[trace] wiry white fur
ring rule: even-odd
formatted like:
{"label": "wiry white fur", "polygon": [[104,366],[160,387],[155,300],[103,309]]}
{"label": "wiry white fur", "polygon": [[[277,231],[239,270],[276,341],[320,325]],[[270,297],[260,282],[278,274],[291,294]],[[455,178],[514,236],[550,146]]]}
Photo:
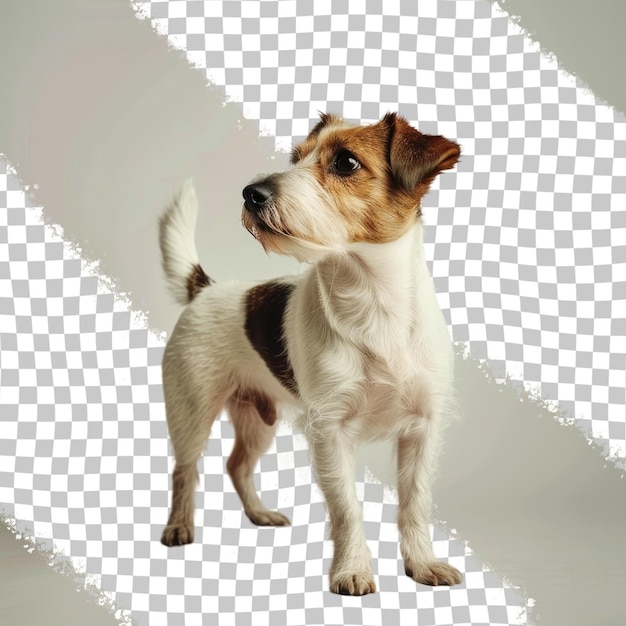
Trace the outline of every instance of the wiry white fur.
{"label": "wiry white fur", "polygon": [[267,251],[272,251],[291,256],[304,263],[315,263],[330,253],[339,254],[345,253],[348,234],[345,223],[334,218],[335,214],[331,197],[319,184],[313,172],[300,162],[297,166],[274,177],[278,188],[275,203],[266,209],[263,222],[279,236],[259,230],[257,237]]}
{"label": "wiry white fur", "polygon": [[[320,414],[305,424],[310,428],[322,419],[353,414],[360,418],[355,420],[364,438],[375,438],[383,434],[393,437],[420,424],[420,418],[427,417],[434,397],[449,397],[452,368],[452,352],[447,329],[436,299],[423,255],[422,227],[419,223],[399,240],[383,244],[353,244],[347,254],[328,256],[303,277],[293,297],[286,321],[286,336],[294,370],[299,380],[301,398]],[[381,412],[380,401],[388,407]]]}
{"label": "wiry white fur", "polygon": [[[446,324],[438,305],[424,256],[422,223],[418,220],[401,238],[385,244],[347,243],[341,220],[333,220],[331,201],[318,186],[306,165],[283,173],[275,203],[281,217],[288,210],[290,237],[272,234],[272,248],[294,253],[308,250],[305,233],[299,230],[315,229],[314,241],[324,243],[315,264],[300,278],[286,279],[295,286],[285,311],[284,334],[299,393],[297,398],[278,382],[245,335],[245,294],[250,284],[215,284],[203,290],[185,309],[166,348],[162,367],[168,423],[177,461],[174,480],[195,481],[195,465],[216,415],[237,389],[257,389],[268,395],[278,405],[295,404],[301,413],[298,422],[307,438],[316,475],[327,503],[335,552],[330,573],[330,590],[359,596],[375,589],[354,481],[355,453],[360,441],[389,438],[397,442],[399,511],[398,522],[401,533],[401,549],[408,575],[425,584],[454,584],[462,580],[458,570],[434,558],[429,535],[430,491],[442,426],[450,409],[453,354]],[[162,243],[168,280],[184,283],[185,271],[195,260],[189,186],[162,221]],[[229,462],[229,471],[249,517],[258,523],[283,524],[286,518],[264,508],[254,491],[250,477],[254,464],[269,441],[258,432],[240,436],[264,442],[245,459],[245,471],[234,461]],[[194,521],[189,512],[193,491],[186,484],[173,508],[163,539],[170,544],[191,541]],[[245,428],[264,428],[259,416],[241,419],[247,410],[239,406],[233,419],[238,436]]]}
{"label": "wiry white fur", "polygon": [[162,262],[168,285],[176,300],[181,304],[186,305],[189,301],[189,296],[186,286],[186,281],[193,267],[199,264],[198,254],[195,245],[194,238],[198,207],[198,201],[191,177],[183,185],[181,189],[161,218],[159,224],[159,231]]}

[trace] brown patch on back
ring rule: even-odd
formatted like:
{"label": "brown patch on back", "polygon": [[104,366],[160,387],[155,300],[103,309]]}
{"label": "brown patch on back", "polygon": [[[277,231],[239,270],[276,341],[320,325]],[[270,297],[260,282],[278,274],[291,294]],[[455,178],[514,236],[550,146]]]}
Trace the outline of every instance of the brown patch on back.
{"label": "brown patch on back", "polygon": [[204,271],[200,265],[197,264],[193,266],[191,273],[187,276],[186,287],[189,301],[191,302],[195,297],[204,287],[209,285],[213,282]]}
{"label": "brown patch on back", "polygon": [[245,301],[246,311],[245,332],[251,344],[264,361],[272,373],[290,392],[297,394],[297,386],[292,368],[288,356],[283,327],[285,310],[290,296],[295,286],[291,284],[272,281],[255,286],[247,291]]}

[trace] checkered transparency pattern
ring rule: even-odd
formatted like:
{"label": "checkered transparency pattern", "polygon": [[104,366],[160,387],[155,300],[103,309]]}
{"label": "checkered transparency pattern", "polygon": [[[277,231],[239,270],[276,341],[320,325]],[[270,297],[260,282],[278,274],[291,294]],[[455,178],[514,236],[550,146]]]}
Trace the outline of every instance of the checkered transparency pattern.
{"label": "checkered transparency pattern", "polygon": [[36,539],[47,539],[117,606],[119,617],[142,625],[245,624],[416,624],[523,624],[526,620],[526,599],[472,555],[463,541],[442,525],[431,527],[436,555],[458,567],[466,575],[463,585],[438,589],[417,585],[404,575],[398,548],[395,496],[368,476],[358,476],[357,491],[363,501],[366,535],[371,548],[379,593],[363,598],[341,597],[328,592],[327,575],[333,548],[325,535],[326,509],[314,483],[304,438],[283,425],[256,478],[264,503],[288,513],[294,525],[286,528],[257,528],[248,521],[223,467],[233,444],[233,430],[228,420],[216,421],[200,468],[201,480],[196,495],[196,542],[188,547],[167,549],[158,542],[168,514],[171,464],[162,395],[160,366],[164,340],[146,329],[144,320],[130,312],[126,302],[52,228],[41,223],[42,210],[31,206],[24,189],[4,160],[0,160],[0,510],[28,527]]}
{"label": "checkered transparency pattern", "polygon": [[140,17],[146,18],[215,83],[224,87],[227,97],[241,104],[245,117],[258,121],[262,131],[275,136],[277,149],[286,149],[306,135],[320,111],[333,111],[359,122],[375,121],[387,110],[397,110],[424,131],[457,138],[465,153],[455,172],[445,173],[425,200],[423,213],[428,227],[426,244],[436,288],[455,340],[467,343],[471,357],[488,360],[498,379],[509,377],[550,402],[622,463],[626,454],[626,383],[626,281],[626,122],[622,116],[596,100],[573,78],[560,71],[498,8],[485,0],[287,1],[156,1],[132,3]]}

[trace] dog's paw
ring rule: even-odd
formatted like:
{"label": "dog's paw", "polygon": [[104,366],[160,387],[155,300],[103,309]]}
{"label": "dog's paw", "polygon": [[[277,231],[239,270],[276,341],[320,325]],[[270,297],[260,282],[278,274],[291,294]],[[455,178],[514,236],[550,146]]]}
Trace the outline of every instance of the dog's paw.
{"label": "dog's paw", "polygon": [[162,544],[168,547],[179,546],[192,543],[194,538],[194,531],[193,526],[189,526],[184,524],[174,524],[166,526],[164,530],[161,539]]}
{"label": "dog's paw", "polygon": [[246,514],[252,523],[261,526],[289,526],[291,523],[290,519],[277,511],[272,511],[265,509],[258,510],[252,510],[246,511]]}
{"label": "dog's paw", "polygon": [[425,585],[434,586],[444,585],[446,586],[458,584],[462,582],[463,578],[462,574],[454,567],[444,562],[435,561],[413,565],[405,560],[405,571],[407,575],[417,582]]}
{"label": "dog's paw", "polygon": [[358,572],[351,574],[344,574],[339,576],[331,577],[330,584],[330,591],[334,593],[343,595],[362,596],[376,591],[376,587],[371,571],[367,571]]}

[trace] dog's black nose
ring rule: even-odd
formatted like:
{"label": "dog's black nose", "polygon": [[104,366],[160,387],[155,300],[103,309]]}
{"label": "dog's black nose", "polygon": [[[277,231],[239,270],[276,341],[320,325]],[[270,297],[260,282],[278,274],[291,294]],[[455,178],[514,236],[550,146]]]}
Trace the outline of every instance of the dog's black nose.
{"label": "dog's black nose", "polygon": [[270,185],[262,183],[257,183],[246,186],[243,190],[242,194],[244,198],[246,208],[250,211],[254,212],[259,210],[268,205],[273,195],[273,191]]}

